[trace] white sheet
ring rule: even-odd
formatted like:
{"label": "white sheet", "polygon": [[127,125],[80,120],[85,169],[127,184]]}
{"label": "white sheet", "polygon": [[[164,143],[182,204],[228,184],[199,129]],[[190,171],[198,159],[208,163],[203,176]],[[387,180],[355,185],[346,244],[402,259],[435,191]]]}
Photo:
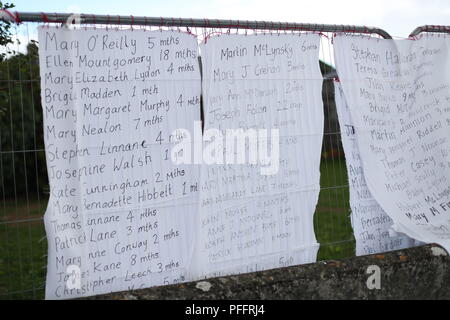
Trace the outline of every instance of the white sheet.
{"label": "white sheet", "polygon": [[198,170],[196,165],[174,165],[170,157],[171,147],[176,140],[171,134],[177,128],[193,129],[193,122],[200,117],[200,77],[196,38],[185,33],[164,31],[86,29],[72,30],[44,26],[39,28],[39,48],[45,144],[50,184],[50,198],[45,217],[48,246],[48,263],[46,289],[46,298],[54,299],[71,298],[186,281],[186,269],[192,257],[198,193],[188,187],[198,184]]}
{"label": "white sheet", "polygon": [[[323,131],[322,78],[319,67],[319,36],[311,34],[298,35],[286,34],[282,35],[228,35],[213,37],[201,46],[203,73],[203,87],[205,114],[205,132],[211,129],[220,129],[225,135],[227,129],[241,128],[245,130],[279,129],[279,168],[275,174],[267,174],[260,169],[267,166],[260,162],[252,165],[248,162],[234,166],[213,164],[202,166],[199,218],[198,223],[200,227],[196,244],[196,264],[193,271],[196,278],[249,272],[315,261],[318,249],[313,226],[313,215],[318,198],[320,174],[319,170]],[[245,151],[249,151],[251,144],[247,143]]]}

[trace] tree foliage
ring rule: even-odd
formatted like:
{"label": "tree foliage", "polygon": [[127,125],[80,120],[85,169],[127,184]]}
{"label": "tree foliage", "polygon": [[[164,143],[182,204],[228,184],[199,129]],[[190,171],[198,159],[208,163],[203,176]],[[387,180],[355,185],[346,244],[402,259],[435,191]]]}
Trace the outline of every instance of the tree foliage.
{"label": "tree foliage", "polygon": [[[43,118],[40,97],[40,86],[38,48],[36,42],[32,40],[27,46],[27,52],[4,55],[0,62],[0,198],[23,198],[27,195],[33,197],[43,192],[48,186],[44,148],[42,122]],[[2,45],[12,43],[8,28],[2,25],[1,33]]]}
{"label": "tree foliage", "polygon": [[[38,49],[36,41],[31,41],[27,46],[26,54],[6,50],[2,50],[0,54],[0,198],[14,198],[35,197],[49,187],[46,169],[45,155],[43,151],[34,151],[44,149],[42,122],[42,110],[40,98],[40,91],[39,68]],[[0,46],[4,49],[15,42],[11,32],[12,22],[0,21]],[[0,1],[0,9],[10,9],[15,6],[11,3],[7,3]]]}
{"label": "tree foliage", "polygon": [[[9,44],[13,42],[11,35],[11,29],[10,31],[11,26],[11,22],[9,21],[1,21],[0,19],[0,46],[5,47]],[[14,4],[10,3],[4,3],[0,0],[0,9],[10,9],[14,7]],[[1,52],[0,55],[0,60],[2,60],[5,58],[6,54],[5,52]]]}

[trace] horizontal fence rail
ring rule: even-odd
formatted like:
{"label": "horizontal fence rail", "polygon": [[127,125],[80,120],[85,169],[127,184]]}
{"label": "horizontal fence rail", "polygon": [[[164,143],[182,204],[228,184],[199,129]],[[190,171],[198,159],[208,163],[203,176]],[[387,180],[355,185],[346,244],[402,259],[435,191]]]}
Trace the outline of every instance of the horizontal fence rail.
{"label": "horizontal fence rail", "polygon": [[413,31],[410,35],[410,37],[414,37],[420,34],[421,33],[427,32],[428,33],[446,33],[450,34],[450,26],[429,25],[423,25],[425,26],[420,26],[413,30]]}
{"label": "horizontal fence rail", "polygon": [[377,34],[386,39],[392,38],[387,32],[379,28],[362,26],[349,25],[315,24],[265,21],[231,20],[207,19],[174,18],[136,16],[104,15],[85,14],[47,13],[13,12],[4,10],[5,12],[0,16],[4,21],[13,21],[17,23],[26,22],[57,23],[103,24],[153,26],[178,27],[220,28],[236,29],[275,30],[317,31],[315,32],[341,32],[354,33]]}

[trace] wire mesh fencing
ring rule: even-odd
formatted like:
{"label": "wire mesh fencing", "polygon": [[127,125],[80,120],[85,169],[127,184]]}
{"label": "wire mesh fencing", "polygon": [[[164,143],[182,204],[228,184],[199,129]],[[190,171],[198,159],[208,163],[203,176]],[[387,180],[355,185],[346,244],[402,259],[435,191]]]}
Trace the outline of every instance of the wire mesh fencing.
{"label": "wire mesh fencing", "polygon": [[40,100],[40,88],[38,52],[34,25],[28,24],[12,27],[11,35],[12,43],[7,44],[3,51],[4,56],[0,64],[0,199],[0,298],[42,298],[46,266],[45,257],[47,246],[43,221],[43,216],[48,198],[48,188],[42,126],[42,110]]}

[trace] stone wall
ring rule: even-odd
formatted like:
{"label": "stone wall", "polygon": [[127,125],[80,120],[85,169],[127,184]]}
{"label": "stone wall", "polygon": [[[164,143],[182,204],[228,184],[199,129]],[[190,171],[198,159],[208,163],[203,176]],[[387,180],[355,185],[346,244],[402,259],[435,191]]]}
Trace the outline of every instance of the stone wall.
{"label": "stone wall", "polygon": [[[310,299],[450,299],[450,260],[447,252],[438,245],[432,244],[418,247],[375,255],[348,258],[343,260],[321,261],[317,263],[270,270],[240,275],[209,279],[202,281],[158,287],[91,297],[90,299],[144,299],[148,300],[161,299]],[[367,282],[372,273],[367,273],[367,268],[372,265],[380,267],[380,289],[368,289]]]}

